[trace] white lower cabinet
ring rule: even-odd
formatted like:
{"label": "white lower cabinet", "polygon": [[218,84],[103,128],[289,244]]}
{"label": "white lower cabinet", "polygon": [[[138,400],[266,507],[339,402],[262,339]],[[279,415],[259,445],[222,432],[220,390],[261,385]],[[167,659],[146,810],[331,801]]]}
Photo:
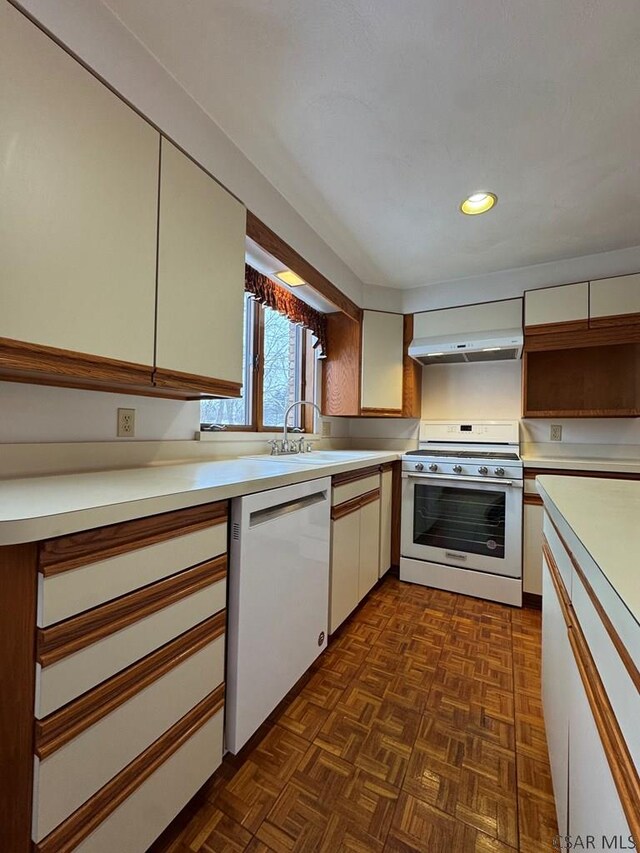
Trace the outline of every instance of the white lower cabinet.
{"label": "white lower cabinet", "polygon": [[360,508],[358,513],[360,526],[359,533],[359,544],[358,601],[362,599],[378,581],[379,575],[379,550],[380,528],[380,499],[379,497]]}
{"label": "white lower cabinet", "polygon": [[543,595],[542,543],[543,539],[542,529],[543,525],[543,507],[537,504],[527,503],[525,494],[525,501],[523,509],[523,592],[538,595]]}
{"label": "white lower cabinet", "polygon": [[330,631],[334,632],[358,603],[359,587],[360,519],[359,510],[333,521],[332,526],[330,601]]}
{"label": "white lower cabinet", "polygon": [[[574,664],[565,683],[565,689],[568,695],[569,729],[568,793],[569,811],[568,835],[573,839],[585,839],[585,849],[600,851],[615,849],[630,849],[628,841],[630,834],[628,825],[600,737],[578,669]],[[587,847],[586,838],[594,839],[592,845]],[[627,845],[621,846],[620,839]]]}
{"label": "white lower cabinet", "polygon": [[542,626],[542,693],[545,724],[559,832],[562,837],[568,835],[569,716],[569,707],[563,685],[567,685],[569,674],[572,664],[572,655],[567,632],[567,628],[547,563],[543,560],[541,551],[542,571],[543,617]]}
{"label": "white lower cabinet", "polygon": [[392,557],[391,550],[392,528],[392,501],[393,479],[392,470],[383,470],[381,474],[380,483],[380,544],[379,577],[381,577],[387,572],[391,565]]}
{"label": "white lower cabinet", "polygon": [[[333,487],[329,624],[330,633],[334,632],[376,583],[379,577],[380,555],[380,475],[349,483],[346,492],[347,484]],[[357,495],[359,484],[368,491]],[[343,494],[349,494],[348,500],[341,500]],[[370,488],[375,481],[376,488]]]}

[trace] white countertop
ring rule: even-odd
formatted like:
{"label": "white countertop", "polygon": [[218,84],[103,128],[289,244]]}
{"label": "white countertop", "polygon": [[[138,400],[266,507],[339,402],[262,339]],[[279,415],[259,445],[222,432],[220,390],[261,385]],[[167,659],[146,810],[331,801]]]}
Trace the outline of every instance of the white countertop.
{"label": "white countertop", "polygon": [[339,454],[341,461],[321,464],[254,458],[243,458],[182,464],[4,480],[0,481],[0,546],[34,541],[177,509],[240,496],[396,460],[401,455],[393,452],[363,451],[344,451]]}
{"label": "white countertop", "polygon": [[617,473],[640,473],[640,445],[573,444],[539,444],[527,443],[522,445],[521,456],[525,468],[578,470]]}
{"label": "white countertop", "polygon": [[635,619],[640,623],[640,482],[610,479],[593,479],[582,477],[543,475],[537,479],[538,489],[545,503],[551,502],[564,519]]}

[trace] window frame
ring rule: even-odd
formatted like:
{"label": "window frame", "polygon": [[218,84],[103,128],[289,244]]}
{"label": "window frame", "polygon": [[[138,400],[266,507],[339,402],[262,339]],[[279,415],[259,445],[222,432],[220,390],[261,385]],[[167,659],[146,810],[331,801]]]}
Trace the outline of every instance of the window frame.
{"label": "window frame", "polygon": [[[249,386],[246,399],[250,416],[250,424],[225,424],[225,432],[243,432],[272,433],[281,431],[283,426],[266,425],[263,421],[264,356],[265,310],[272,310],[249,297],[246,326],[243,330],[243,344],[246,334],[246,341],[250,346],[247,355],[247,367],[244,378]],[[301,399],[311,399],[315,401],[316,367],[315,351],[312,342],[313,334],[307,329],[294,323],[300,338],[300,351],[299,362],[296,368],[300,376],[300,387]],[[288,429],[297,428],[307,435],[314,432],[314,411],[312,407],[306,406],[294,410],[295,419],[289,421]]]}

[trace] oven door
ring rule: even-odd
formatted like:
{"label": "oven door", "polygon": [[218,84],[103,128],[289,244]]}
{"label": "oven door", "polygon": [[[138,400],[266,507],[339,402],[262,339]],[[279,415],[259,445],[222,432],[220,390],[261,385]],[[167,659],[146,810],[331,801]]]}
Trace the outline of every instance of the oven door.
{"label": "oven door", "polygon": [[443,475],[431,475],[403,473],[402,525],[401,542],[401,556],[517,578],[522,575],[522,480],[492,480]]}

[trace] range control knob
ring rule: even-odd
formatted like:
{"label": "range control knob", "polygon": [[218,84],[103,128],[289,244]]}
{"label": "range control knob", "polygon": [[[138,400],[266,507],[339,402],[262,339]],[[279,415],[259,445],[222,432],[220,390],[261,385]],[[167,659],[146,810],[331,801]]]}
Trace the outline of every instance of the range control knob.
{"label": "range control knob", "polygon": [[503,467],[499,467],[495,469],[495,475],[501,477],[505,475],[505,471]]}
{"label": "range control knob", "polygon": [[488,470],[487,466],[482,466],[478,468],[478,473],[482,475],[486,475],[488,474]]}
{"label": "range control knob", "polygon": [[436,472],[438,469],[438,465],[434,463],[431,463],[429,466],[429,470],[432,472]]}
{"label": "range control knob", "polygon": [[424,465],[421,463],[416,463],[414,467],[415,467],[415,470],[419,471],[423,471],[424,469]]}
{"label": "range control knob", "polygon": [[454,465],[453,467],[453,471],[458,474],[462,473],[462,466],[458,465]]}

